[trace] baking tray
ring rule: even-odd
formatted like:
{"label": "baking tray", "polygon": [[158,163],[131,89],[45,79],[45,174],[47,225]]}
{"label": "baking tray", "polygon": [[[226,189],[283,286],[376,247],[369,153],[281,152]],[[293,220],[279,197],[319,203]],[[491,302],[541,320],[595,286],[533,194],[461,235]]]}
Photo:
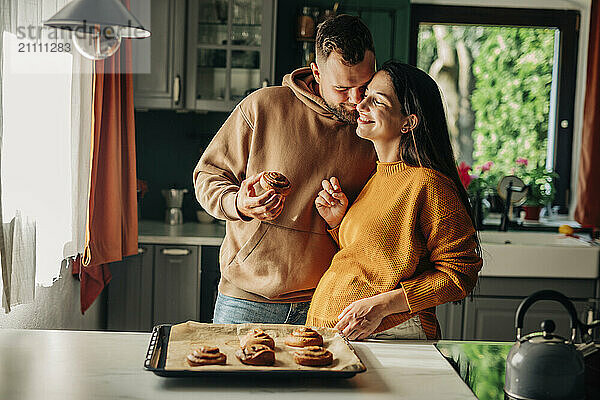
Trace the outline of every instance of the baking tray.
{"label": "baking tray", "polygon": [[[267,370],[255,369],[243,369],[203,370],[199,369],[191,370],[166,370],[165,367],[170,333],[172,324],[157,325],[153,329],[144,364],[144,368],[159,376],[166,377],[195,377],[218,376],[279,377],[293,377],[300,378],[304,377],[331,378],[350,378],[358,374],[367,370],[361,360],[362,369],[356,370],[325,370],[321,369],[317,370],[303,369],[271,369]],[[345,343],[356,356],[360,360],[353,347],[348,341],[344,339]]]}

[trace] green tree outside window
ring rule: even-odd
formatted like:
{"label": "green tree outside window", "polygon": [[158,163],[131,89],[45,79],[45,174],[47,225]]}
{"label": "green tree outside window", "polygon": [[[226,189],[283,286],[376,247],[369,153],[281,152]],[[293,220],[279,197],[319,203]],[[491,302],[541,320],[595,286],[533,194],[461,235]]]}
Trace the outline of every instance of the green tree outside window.
{"label": "green tree outside window", "polygon": [[[472,166],[472,171],[479,171],[486,163],[493,162],[493,167],[486,172],[485,179],[486,189],[493,190],[502,176],[521,173],[540,175],[545,170],[548,140],[548,128],[554,57],[555,29],[521,27],[422,25],[419,32],[418,49],[418,66],[430,74],[440,86],[447,104],[447,116],[454,149],[458,160]],[[536,201],[546,201],[552,199],[552,191],[537,191]],[[515,169],[516,159],[528,159],[530,168],[525,169]],[[554,178],[555,174],[549,173],[545,175]]]}

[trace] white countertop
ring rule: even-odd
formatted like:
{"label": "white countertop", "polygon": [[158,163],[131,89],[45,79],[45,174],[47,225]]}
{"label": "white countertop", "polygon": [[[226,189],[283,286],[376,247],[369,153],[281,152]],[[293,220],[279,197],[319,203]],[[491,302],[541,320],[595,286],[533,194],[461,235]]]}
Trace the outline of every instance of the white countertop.
{"label": "white countertop", "polygon": [[127,333],[71,331],[16,330],[0,329],[0,399],[38,400],[125,399],[133,400],[238,399],[242,400],[295,399],[301,400],[404,399],[477,399],[431,343],[388,341],[354,342],[353,346],[368,370],[349,379],[318,379],[280,380],[228,378],[164,378],[143,369],[150,333]]}
{"label": "white countertop", "polygon": [[214,223],[204,224],[191,222],[178,225],[168,225],[161,221],[141,220],[138,224],[138,242],[149,244],[168,244],[191,245],[205,245],[220,246],[225,235],[225,226],[218,223]]}

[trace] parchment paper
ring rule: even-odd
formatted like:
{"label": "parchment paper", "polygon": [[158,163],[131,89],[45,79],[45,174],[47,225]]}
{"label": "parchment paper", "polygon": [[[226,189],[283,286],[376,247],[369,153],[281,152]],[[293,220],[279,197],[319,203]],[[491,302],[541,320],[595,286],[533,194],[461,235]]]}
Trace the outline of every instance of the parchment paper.
{"label": "parchment paper", "polygon": [[[293,354],[296,348],[285,345],[284,340],[299,326],[282,324],[212,324],[190,321],[172,326],[168,343],[165,370],[200,370],[207,371],[212,370],[223,371],[266,370],[307,370],[354,371],[362,371],[366,369],[358,357],[339,334],[334,329],[326,328],[314,328],[323,336],[324,347],[333,353],[333,362],[330,366],[318,367],[309,367],[296,364],[293,359]],[[234,353],[240,348],[239,338],[254,328],[261,328],[275,340],[275,362],[273,366],[253,366],[242,364]],[[227,355],[227,365],[213,365],[194,367],[189,366],[186,360],[187,355],[194,349],[203,345],[217,346],[221,352]]]}

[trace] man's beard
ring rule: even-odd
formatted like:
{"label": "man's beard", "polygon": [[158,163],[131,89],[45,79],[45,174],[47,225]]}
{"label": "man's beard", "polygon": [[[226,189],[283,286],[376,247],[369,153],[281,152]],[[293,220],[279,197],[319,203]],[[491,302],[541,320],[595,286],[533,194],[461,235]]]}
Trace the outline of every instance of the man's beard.
{"label": "man's beard", "polygon": [[342,121],[351,124],[356,124],[359,116],[358,111],[354,109],[349,110],[349,109],[340,104],[333,106],[327,103],[326,103],[328,110],[334,114],[338,118]]}

